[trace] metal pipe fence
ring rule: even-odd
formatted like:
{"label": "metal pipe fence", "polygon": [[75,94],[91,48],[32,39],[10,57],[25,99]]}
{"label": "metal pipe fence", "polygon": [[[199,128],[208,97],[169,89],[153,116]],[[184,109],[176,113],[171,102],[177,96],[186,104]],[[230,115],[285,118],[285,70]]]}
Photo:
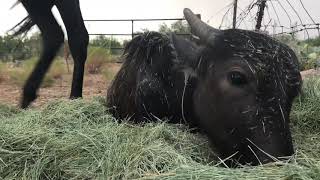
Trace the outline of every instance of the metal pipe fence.
{"label": "metal pipe fence", "polygon": [[[89,35],[92,36],[101,36],[99,35],[106,36],[131,36],[131,40],[132,39],[137,35],[142,34],[140,33],[135,33],[135,22],[142,22],[161,21],[182,21],[186,19],[184,18],[156,18],[152,19],[87,19],[83,21],[86,22],[131,22],[131,33],[90,33],[89,31]],[[110,47],[110,49],[123,49],[123,47]],[[177,35],[185,35],[183,36],[190,35],[190,34],[181,33],[177,33]],[[200,18],[201,20],[201,16],[200,14],[195,14]]]}

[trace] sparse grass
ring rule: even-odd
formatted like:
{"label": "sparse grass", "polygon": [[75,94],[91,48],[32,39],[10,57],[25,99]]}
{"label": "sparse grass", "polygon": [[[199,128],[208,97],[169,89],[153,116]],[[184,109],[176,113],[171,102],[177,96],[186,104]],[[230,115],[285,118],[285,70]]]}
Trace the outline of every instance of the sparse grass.
{"label": "sparse grass", "polygon": [[109,50],[99,47],[89,47],[88,53],[88,57],[86,63],[86,65],[85,70],[86,68],[86,73],[92,74],[96,74],[101,73],[103,76],[104,80],[110,81],[111,80],[112,80],[116,73],[116,71],[115,73],[109,63],[116,62],[117,58],[118,57],[114,56],[111,55]]}
{"label": "sparse grass", "polygon": [[102,69],[106,63],[110,62],[112,61],[112,57],[109,51],[109,50],[99,47],[89,47],[88,53],[88,57],[87,59],[85,69],[86,67],[86,72],[90,74],[94,74],[101,73]]}
{"label": "sparse grass", "polygon": [[66,65],[64,60],[61,58],[57,59],[53,62],[53,63],[47,75],[48,76],[49,76],[53,79],[58,80],[56,79],[61,79],[63,75],[67,73],[67,65]]}
{"label": "sparse grass", "polygon": [[[29,76],[32,71],[38,60],[37,58],[31,58],[31,59],[23,61],[21,65],[22,66],[12,67],[7,67],[9,66],[5,64],[6,68],[1,68],[0,66],[0,69],[3,69],[3,73],[7,75],[8,77],[8,83],[10,83],[14,84],[18,86],[23,86],[25,82]],[[64,65],[64,62],[60,59],[56,59],[51,66],[51,67],[49,71],[46,75],[41,85],[43,87],[48,87],[52,86],[55,81],[56,80],[61,78],[64,73],[66,73],[66,65]]]}
{"label": "sparse grass", "polygon": [[0,84],[3,80],[4,82],[5,76],[5,70],[6,66],[5,68],[5,63],[4,63],[0,61]]}
{"label": "sparse grass", "polygon": [[101,71],[102,77],[103,75],[104,80],[108,81],[112,81],[117,72],[117,70],[111,67],[113,66],[110,64],[106,64],[102,67]]}
{"label": "sparse grass", "polygon": [[213,155],[206,138],[196,134],[191,134],[183,125],[174,125],[163,122],[140,125],[125,123],[120,123],[108,114],[101,99],[86,102],[82,100],[52,102],[42,110],[31,110],[23,111],[0,105],[0,176],[4,179],[247,179],[251,180],[258,179],[320,179],[320,135],[319,116],[320,95],[312,90],[313,86],[318,79],[310,79],[305,82],[304,88],[305,92],[301,98],[295,102],[292,113],[293,125],[293,134],[297,152],[290,162],[278,162],[261,166],[232,169],[215,166],[219,162],[211,161],[209,157]]}
{"label": "sparse grass", "polygon": [[115,74],[110,68],[104,67],[106,68],[103,68],[102,72],[101,72],[103,76],[104,79],[108,81],[110,81],[114,78]]}
{"label": "sparse grass", "polygon": [[294,111],[293,111],[291,115],[292,115],[293,123],[298,126],[303,128],[303,130],[310,131],[319,131],[320,129],[320,77],[313,76],[304,81],[304,84],[302,94],[299,98],[296,99],[296,101],[293,106]]}

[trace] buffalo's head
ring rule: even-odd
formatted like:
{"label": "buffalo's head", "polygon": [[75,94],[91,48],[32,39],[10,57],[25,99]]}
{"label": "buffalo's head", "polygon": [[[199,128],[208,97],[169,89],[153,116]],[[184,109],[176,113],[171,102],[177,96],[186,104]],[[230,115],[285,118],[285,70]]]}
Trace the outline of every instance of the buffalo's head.
{"label": "buffalo's head", "polygon": [[205,130],[214,145],[218,150],[222,158],[231,157],[241,164],[250,163],[254,165],[261,164],[292,155],[293,148],[289,124],[289,116],[293,100],[299,93],[302,83],[296,55],[289,47],[266,35],[255,32],[235,29],[219,30],[210,27],[195,16],[189,9],[184,9],[186,19],[190,25],[193,33],[198,39],[196,42],[178,37],[173,35],[172,40],[184,72],[194,81],[196,85],[193,94],[194,113],[201,128]]}

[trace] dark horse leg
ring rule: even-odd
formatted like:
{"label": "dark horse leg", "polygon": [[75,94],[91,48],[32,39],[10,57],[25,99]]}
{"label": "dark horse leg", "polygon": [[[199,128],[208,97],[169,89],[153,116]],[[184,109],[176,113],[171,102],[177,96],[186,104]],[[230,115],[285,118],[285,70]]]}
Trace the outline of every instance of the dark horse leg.
{"label": "dark horse leg", "polygon": [[[56,54],[64,40],[64,36],[60,26],[58,24],[52,14],[51,10],[54,1],[48,0],[26,0],[22,2],[32,20],[39,28],[41,32],[43,41],[43,51],[37,65],[28,79],[23,89],[23,97],[21,103],[21,107],[24,108],[28,107],[32,101],[36,99],[36,94],[45,74],[49,68]],[[84,69],[85,62],[87,54],[87,48],[89,37],[83,22],[78,0],[60,0],[55,2],[66,27],[69,39],[69,45],[74,61],[74,68],[72,86],[70,98],[82,97],[82,92]]]}
{"label": "dark horse leg", "polygon": [[61,0],[56,2],[56,6],[59,11],[62,18],[67,31],[69,45],[72,56],[74,60],[74,67],[72,85],[70,96],[70,98],[75,98],[82,97],[83,78],[84,74],[84,69],[85,63],[87,56],[87,49],[89,38],[82,16],[79,3],[79,0]]}
{"label": "dark horse leg", "polygon": [[23,91],[23,96],[21,102],[21,108],[27,108],[33,100],[35,100],[37,95],[37,91],[43,79],[45,74],[48,70],[57,52],[62,44],[64,40],[64,36],[63,32],[58,24],[55,19],[51,11],[53,4],[48,0],[26,0],[22,2],[33,22],[37,25],[41,32],[42,37],[43,49],[40,58],[33,71],[27,80],[24,86]]}

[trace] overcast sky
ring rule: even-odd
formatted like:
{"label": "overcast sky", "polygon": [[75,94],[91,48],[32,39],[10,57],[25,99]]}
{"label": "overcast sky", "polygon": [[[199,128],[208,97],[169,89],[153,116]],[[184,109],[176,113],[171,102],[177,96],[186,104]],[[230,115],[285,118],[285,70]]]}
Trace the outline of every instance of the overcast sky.
{"label": "overcast sky", "polygon": [[[230,6],[233,0],[80,0],[80,3],[84,19],[130,19],[153,18],[179,18],[183,16],[182,14],[183,8],[187,7],[191,9],[196,13],[201,14],[203,20],[213,26],[218,28],[221,22],[223,16]],[[0,5],[0,35],[4,34],[17,23],[27,15],[21,4],[10,11],[10,7],[14,4],[15,0],[1,0]],[[90,33],[131,33],[131,22],[123,22],[101,23],[85,23]],[[289,26],[289,19],[277,1],[278,0],[273,0],[273,4],[278,14],[280,20],[280,24],[271,4],[269,4],[269,13],[274,22],[285,26]],[[320,23],[320,0],[302,0],[306,8],[317,23]],[[301,16],[303,23],[312,23],[312,22],[303,9],[300,3],[300,0],[289,0]],[[147,23],[135,22],[135,31],[141,30],[141,28],[146,28],[150,30],[157,30],[160,22],[149,22]],[[301,23],[298,18],[285,0],[279,0],[290,15],[292,21]],[[252,0],[239,0],[239,13],[241,13],[241,9],[245,9]],[[252,28],[252,25],[249,20],[242,24],[241,28]],[[224,25],[231,25],[231,12],[226,19]],[[58,14],[54,8],[53,10],[59,19]],[[270,22],[266,18],[265,23]],[[314,31],[309,34],[315,34],[315,31]],[[254,16],[254,11],[250,16]]]}

